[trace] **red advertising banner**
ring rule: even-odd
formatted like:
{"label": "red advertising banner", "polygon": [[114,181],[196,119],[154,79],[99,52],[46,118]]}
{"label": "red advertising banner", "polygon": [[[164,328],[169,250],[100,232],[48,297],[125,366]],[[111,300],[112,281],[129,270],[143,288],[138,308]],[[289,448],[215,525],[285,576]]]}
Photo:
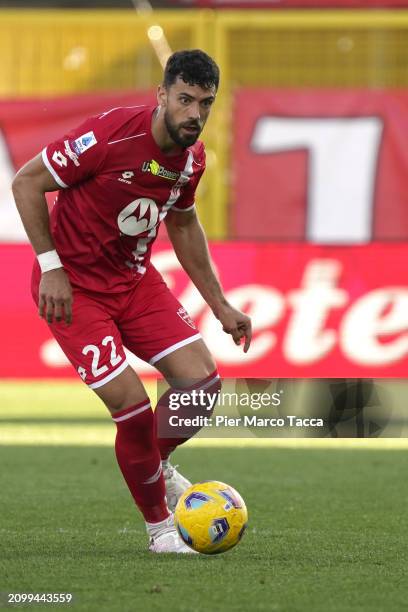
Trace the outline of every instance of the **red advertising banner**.
{"label": "red advertising banner", "polygon": [[[407,200],[408,152],[405,139],[408,132],[408,93],[395,91],[321,90],[262,90],[240,90],[235,102],[233,157],[234,187],[233,216],[236,237],[263,237],[265,242],[246,241],[212,244],[212,251],[230,301],[251,314],[254,325],[254,341],[249,353],[245,356],[221,330],[205,303],[182,271],[171,248],[164,241],[156,246],[154,260],[183,304],[195,318],[224,376],[287,377],[406,377],[408,361],[408,287],[406,265],[408,250],[408,238],[408,204]],[[2,298],[0,306],[0,325],[4,348],[0,356],[0,377],[77,377],[43,322],[39,320],[28,289],[33,253],[27,244],[6,244],[15,240],[26,241],[12,202],[10,180],[15,168],[40,151],[45,144],[91,114],[117,106],[151,103],[155,94],[132,92],[45,100],[0,102],[0,243]],[[154,375],[154,369],[130,356],[131,362],[141,375]]]}
{"label": "red advertising banner", "polygon": [[376,240],[408,240],[408,150],[405,143],[408,130],[408,91],[269,89],[244,89],[236,93],[234,104],[234,139],[232,149],[233,175],[234,182],[231,211],[233,236],[243,239],[296,240],[330,244],[358,244]]}
{"label": "red advertising banner", "polygon": [[[408,240],[407,178],[408,174],[408,152],[405,135],[408,131],[408,95],[406,91],[244,89],[235,94],[234,109],[234,140],[232,149],[233,181],[231,216],[232,235],[241,239],[295,240],[334,244],[355,244],[378,240]],[[16,169],[41,150],[43,146],[90,115],[117,106],[153,103],[154,92],[118,92],[41,100],[2,101],[0,108],[0,242],[27,241],[13,202],[10,183]],[[48,194],[50,204],[54,198],[54,194]]]}
{"label": "red advertising banner", "polygon": [[[259,377],[406,377],[408,370],[408,303],[407,244],[373,244],[357,247],[325,247],[302,244],[212,243],[211,250],[228,298],[236,306],[246,311],[252,317],[254,333],[250,351],[245,355],[221,329],[220,325],[179,265],[175,255],[167,242],[157,243],[153,260],[174,292],[196,321],[224,376]],[[0,313],[0,322],[3,347],[0,356],[0,377],[32,378],[43,377],[77,377],[48,330],[46,323],[38,318],[29,290],[29,282],[33,253],[28,245],[0,245],[0,256],[3,263],[0,273],[0,286],[14,289],[3,291]],[[130,362],[141,375],[150,376],[156,371],[130,355]]]}

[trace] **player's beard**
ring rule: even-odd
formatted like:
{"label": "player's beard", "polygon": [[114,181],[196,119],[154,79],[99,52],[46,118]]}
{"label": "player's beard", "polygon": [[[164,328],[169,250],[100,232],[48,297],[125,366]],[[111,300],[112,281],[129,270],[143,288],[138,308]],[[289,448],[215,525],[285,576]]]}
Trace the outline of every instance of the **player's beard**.
{"label": "player's beard", "polygon": [[[184,148],[188,147],[194,144],[197,140],[200,134],[202,129],[198,122],[188,122],[176,125],[171,121],[169,113],[168,113],[167,108],[164,114],[164,121],[168,132],[172,140],[178,145]],[[182,127],[194,127],[198,128],[196,133],[182,135],[181,132]]]}

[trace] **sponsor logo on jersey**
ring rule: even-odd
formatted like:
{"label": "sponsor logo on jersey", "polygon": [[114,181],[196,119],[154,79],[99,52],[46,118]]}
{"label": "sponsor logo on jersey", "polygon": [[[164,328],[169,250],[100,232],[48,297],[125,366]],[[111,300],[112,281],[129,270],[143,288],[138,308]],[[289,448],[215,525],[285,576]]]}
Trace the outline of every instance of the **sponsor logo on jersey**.
{"label": "sponsor logo on jersey", "polygon": [[149,172],[154,175],[160,177],[173,181],[177,181],[180,177],[180,173],[178,172],[171,171],[161,166],[158,162],[153,160],[143,162],[142,167],[142,172]]}
{"label": "sponsor logo on jersey", "polygon": [[54,151],[54,153],[52,157],[52,161],[53,161],[61,167],[59,168],[66,168],[68,163],[68,161],[66,157],[60,152],[62,151]]}
{"label": "sponsor logo on jersey", "polygon": [[121,176],[117,179],[120,181],[128,184],[132,184],[131,180],[128,179],[130,179],[134,176],[134,172],[132,171],[124,171]]}
{"label": "sponsor logo on jersey", "polygon": [[65,167],[67,167],[67,158],[59,151],[55,151],[52,157],[52,160],[62,168]]}
{"label": "sponsor logo on jersey", "polygon": [[191,328],[196,329],[194,322],[184,307],[180,307],[177,311],[178,316],[187,324],[191,327]]}
{"label": "sponsor logo on jersey", "polygon": [[87,132],[89,133],[84,134],[75,140],[70,143],[71,146],[76,155],[78,156],[80,155],[93,146],[98,142],[95,136],[93,131]]}
{"label": "sponsor logo on jersey", "polygon": [[[117,218],[118,227],[121,233],[128,236],[135,236],[150,230],[156,226],[159,220],[159,210],[156,202],[148,198],[140,198],[129,203],[119,214]],[[146,249],[142,251],[144,253]]]}

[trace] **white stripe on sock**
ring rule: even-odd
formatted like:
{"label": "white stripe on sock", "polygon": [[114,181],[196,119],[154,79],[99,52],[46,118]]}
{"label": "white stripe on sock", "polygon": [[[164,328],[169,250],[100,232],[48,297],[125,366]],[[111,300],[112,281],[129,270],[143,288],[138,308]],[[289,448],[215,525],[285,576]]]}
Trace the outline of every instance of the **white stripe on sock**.
{"label": "white stripe on sock", "polygon": [[162,468],[161,461],[157,470],[153,476],[149,478],[141,484],[152,484],[157,481],[160,477],[162,472]]}
{"label": "white stripe on sock", "polygon": [[132,411],[124,415],[115,418],[114,416],[112,417],[115,422],[120,422],[128,419],[131,418],[136,415],[141,413],[150,408],[150,402],[149,402],[143,406]]}

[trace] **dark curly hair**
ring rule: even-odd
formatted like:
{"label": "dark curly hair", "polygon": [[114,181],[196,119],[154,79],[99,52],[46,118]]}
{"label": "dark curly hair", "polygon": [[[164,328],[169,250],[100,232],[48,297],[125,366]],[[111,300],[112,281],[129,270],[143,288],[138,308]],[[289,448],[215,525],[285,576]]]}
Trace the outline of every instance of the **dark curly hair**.
{"label": "dark curly hair", "polygon": [[168,89],[176,80],[180,76],[184,82],[190,85],[198,85],[204,89],[208,89],[214,86],[218,90],[219,82],[219,68],[213,59],[204,52],[198,49],[192,50],[184,50],[173,53],[169,58],[166,64],[163,81],[164,86]]}

